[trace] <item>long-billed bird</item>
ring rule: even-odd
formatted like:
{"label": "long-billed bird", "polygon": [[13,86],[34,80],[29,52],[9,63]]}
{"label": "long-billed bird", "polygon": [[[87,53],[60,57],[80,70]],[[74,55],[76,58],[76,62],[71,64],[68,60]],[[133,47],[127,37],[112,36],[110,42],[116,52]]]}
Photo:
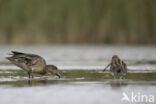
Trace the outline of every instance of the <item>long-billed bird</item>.
{"label": "long-billed bird", "polygon": [[111,72],[113,76],[118,76],[122,77],[126,75],[127,73],[127,69],[128,71],[127,65],[116,55],[115,54],[112,58],[111,63],[107,65],[105,69],[102,71],[105,71],[110,65],[110,72]]}

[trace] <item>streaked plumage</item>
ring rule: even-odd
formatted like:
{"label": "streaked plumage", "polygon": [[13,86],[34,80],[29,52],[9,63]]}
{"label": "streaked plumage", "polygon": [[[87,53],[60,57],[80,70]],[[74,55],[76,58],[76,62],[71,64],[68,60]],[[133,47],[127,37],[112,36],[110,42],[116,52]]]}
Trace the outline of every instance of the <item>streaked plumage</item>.
{"label": "streaked plumage", "polygon": [[17,66],[21,68],[27,72],[28,72],[29,77],[30,79],[30,75],[31,75],[33,79],[33,73],[43,74],[43,75],[47,73],[48,72],[52,73],[56,75],[60,78],[60,75],[56,66],[52,65],[46,65],[46,61],[41,56],[33,54],[24,53],[15,51],[10,51],[13,53],[9,54],[13,56],[9,57],[6,57],[7,59]]}
{"label": "streaked plumage", "polygon": [[128,68],[127,70],[127,65],[116,55],[115,54],[112,58],[111,63],[108,65],[107,66],[103,71],[105,71],[110,65],[110,72],[111,72],[113,76],[125,76],[127,72]]}

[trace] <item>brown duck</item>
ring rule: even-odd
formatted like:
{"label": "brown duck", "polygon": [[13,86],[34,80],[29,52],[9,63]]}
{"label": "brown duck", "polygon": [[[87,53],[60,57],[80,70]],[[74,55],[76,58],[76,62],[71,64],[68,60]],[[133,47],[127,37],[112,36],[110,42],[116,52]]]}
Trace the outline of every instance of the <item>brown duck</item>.
{"label": "brown duck", "polygon": [[54,74],[60,78],[61,76],[58,71],[57,67],[53,65],[47,65],[45,60],[41,56],[33,54],[19,52],[15,51],[11,51],[11,54],[8,54],[13,56],[9,57],[6,57],[7,59],[17,66],[21,68],[27,72],[28,74],[29,80],[31,75],[33,79],[33,73],[37,73],[43,75],[44,75],[49,72],[53,74]]}

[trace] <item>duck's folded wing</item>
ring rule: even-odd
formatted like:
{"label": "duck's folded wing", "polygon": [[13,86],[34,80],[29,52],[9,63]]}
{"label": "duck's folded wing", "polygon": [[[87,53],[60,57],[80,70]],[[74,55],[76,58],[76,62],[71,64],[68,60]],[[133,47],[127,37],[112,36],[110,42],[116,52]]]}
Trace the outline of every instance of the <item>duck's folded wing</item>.
{"label": "duck's folded wing", "polygon": [[18,58],[18,62],[19,61],[25,62],[26,65],[31,66],[39,64],[40,61],[44,59],[40,59],[40,58],[36,56],[26,55],[21,55],[23,56],[18,56],[17,60]]}
{"label": "duck's folded wing", "polygon": [[41,61],[44,62],[45,62],[43,58],[37,55],[33,54],[29,54],[15,51],[10,51],[14,54],[11,55],[14,55],[10,58],[13,58],[11,59],[19,63],[25,63],[25,64],[30,66],[35,65],[41,62]]}
{"label": "duck's folded wing", "polygon": [[34,54],[30,54],[14,51],[13,50],[11,54],[8,54],[13,56],[9,57],[6,57],[7,59],[17,66],[27,71],[34,70],[38,70],[36,71],[40,70],[39,71],[44,69],[44,68],[46,64],[45,60],[40,56]]}

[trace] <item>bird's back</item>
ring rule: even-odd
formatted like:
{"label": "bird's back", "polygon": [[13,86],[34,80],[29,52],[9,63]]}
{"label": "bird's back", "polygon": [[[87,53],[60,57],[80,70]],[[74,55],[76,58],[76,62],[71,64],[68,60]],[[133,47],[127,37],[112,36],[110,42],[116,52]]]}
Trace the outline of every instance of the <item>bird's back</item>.
{"label": "bird's back", "polygon": [[21,68],[24,69],[24,70],[29,72],[30,71],[38,73],[44,71],[46,64],[45,60],[40,56],[33,54],[24,53],[20,52],[12,51],[11,57],[7,57],[7,59],[11,61],[12,63]]}
{"label": "bird's back", "polygon": [[110,68],[110,70],[114,76],[122,76],[126,74],[127,72],[127,66],[122,60],[118,59],[118,60],[112,62]]}

